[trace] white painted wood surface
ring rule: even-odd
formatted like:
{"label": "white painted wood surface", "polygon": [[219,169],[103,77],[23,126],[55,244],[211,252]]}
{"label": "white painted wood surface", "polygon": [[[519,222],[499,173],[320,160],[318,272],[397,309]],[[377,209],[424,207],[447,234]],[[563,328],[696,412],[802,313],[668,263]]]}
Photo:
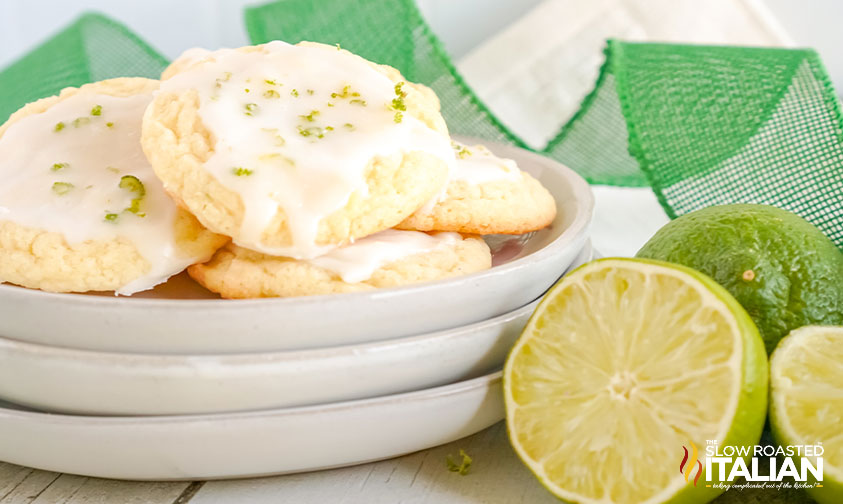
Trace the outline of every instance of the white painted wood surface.
{"label": "white painted wood surface", "polygon": [[[129,504],[220,504],[237,503],[274,504],[399,504],[478,504],[482,503],[531,504],[548,504],[557,502],[533,477],[510,448],[503,422],[470,437],[445,445],[394,459],[351,467],[310,473],[244,480],[197,482],[136,482],[109,480],[54,473],[0,463],[0,504]],[[464,476],[449,471],[445,459],[450,453],[457,461],[459,449],[465,450],[473,459],[471,470]]]}

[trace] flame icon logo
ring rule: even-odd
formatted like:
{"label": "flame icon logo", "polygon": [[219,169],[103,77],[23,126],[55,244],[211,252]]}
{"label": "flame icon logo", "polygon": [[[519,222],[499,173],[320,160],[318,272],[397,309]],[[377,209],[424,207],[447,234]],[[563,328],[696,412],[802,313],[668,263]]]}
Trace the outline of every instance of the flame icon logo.
{"label": "flame icon logo", "polygon": [[685,481],[690,482],[689,478],[695,466],[697,467],[697,471],[696,475],[693,479],[693,485],[697,487],[697,483],[702,473],[702,465],[698,458],[698,450],[696,446],[693,442],[690,442],[691,447],[690,460],[689,462],[689,450],[683,445],[684,455],[680,465],[680,474],[684,474]]}

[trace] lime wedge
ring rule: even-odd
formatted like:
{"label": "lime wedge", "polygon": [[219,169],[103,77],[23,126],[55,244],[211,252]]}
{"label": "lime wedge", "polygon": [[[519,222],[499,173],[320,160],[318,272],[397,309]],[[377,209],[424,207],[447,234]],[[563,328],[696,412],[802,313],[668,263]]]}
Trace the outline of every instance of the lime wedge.
{"label": "lime wedge", "polygon": [[[809,489],[811,496],[820,503],[843,503],[843,422],[843,326],[807,326],[793,331],[780,342],[772,355],[770,363],[770,388],[771,392],[770,417],[774,438],[779,445],[823,445],[823,486]],[[815,467],[817,457],[809,457]]]}
{"label": "lime wedge", "polygon": [[759,440],[766,415],[767,363],[763,342],[752,320],[732,296],[709,277],[685,267],[657,261],[625,259],[602,259],[582,266],[556,284],[538,306],[504,366],[504,390],[508,430],[514,450],[545,487],[562,500],[583,503],[625,503],[707,502],[721,492],[696,476],[704,470],[704,452],[708,440],[739,446],[753,445]]}

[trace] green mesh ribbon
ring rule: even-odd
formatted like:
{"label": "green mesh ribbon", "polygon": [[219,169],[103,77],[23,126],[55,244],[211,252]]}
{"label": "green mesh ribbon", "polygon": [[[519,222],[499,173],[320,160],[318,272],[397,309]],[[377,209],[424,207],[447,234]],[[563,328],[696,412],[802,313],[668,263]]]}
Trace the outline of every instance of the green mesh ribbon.
{"label": "green mesh ribbon", "polygon": [[[594,90],[584,101],[580,110],[541,152],[573,168],[592,183],[625,186],[651,186],[668,215],[673,217],[710,205],[738,202],[766,203],[789,209],[813,222],[843,249],[843,122],[840,105],[818,56],[811,50],[695,46],[608,41],[604,63]],[[425,83],[436,91],[451,132],[527,148],[526,144],[495,117],[468,87],[411,0],[283,0],[246,10],[246,24],[253,42],[310,40],[338,44],[371,60],[396,67],[410,80]],[[86,15],[0,74],[0,120],[28,101],[55,93],[63,87],[120,75],[156,77],[167,61],[122,26],[98,15]]]}
{"label": "green mesh ribbon", "polygon": [[157,78],[169,62],[122,25],[98,14],[87,14],[0,72],[0,121],[4,122],[10,114],[25,104],[40,98],[56,94],[63,88],[115,77],[128,76]]}

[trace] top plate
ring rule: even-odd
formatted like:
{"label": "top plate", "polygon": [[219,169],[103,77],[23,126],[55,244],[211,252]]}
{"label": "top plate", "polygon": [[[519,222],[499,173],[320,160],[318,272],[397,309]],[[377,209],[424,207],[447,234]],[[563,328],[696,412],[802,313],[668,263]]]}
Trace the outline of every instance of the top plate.
{"label": "top plate", "polygon": [[[357,293],[279,299],[221,300],[180,274],[155,290],[129,297],[51,293],[0,284],[0,335],[13,339],[55,346],[117,352],[209,354],[291,350],[353,344],[413,335],[470,324],[509,312],[534,300],[552,285],[578,254],[587,239],[593,211],[593,196],[587,183],[573,171],[552,160],[515,147],[487,144],[495,154],[516,160],[521,168],[540,180],[556,199],[559,214],[549,228],[519,237],[486,237],[494,252],[492,269],[475,274],[411,286]],[[460,139],[470,144],[472,139]]]}

